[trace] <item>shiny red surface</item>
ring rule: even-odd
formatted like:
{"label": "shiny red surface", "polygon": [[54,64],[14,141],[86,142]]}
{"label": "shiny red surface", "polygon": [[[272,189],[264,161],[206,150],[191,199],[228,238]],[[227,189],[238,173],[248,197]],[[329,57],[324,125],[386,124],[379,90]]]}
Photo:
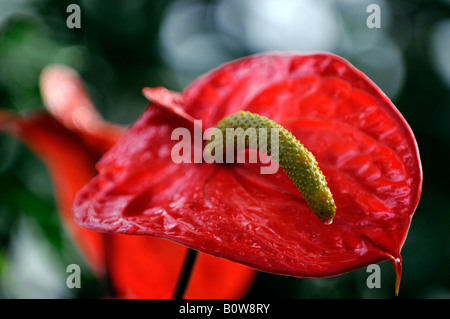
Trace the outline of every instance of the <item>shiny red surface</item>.
{"label": "shiny red surface", "polygon": [[[145,95],[151,99],[150,105],[141,117],[97,165],[100,174],[81,190],[73,205],[75,221],[86,228],[105,232],[162,237],[206,253],[241,263],[263,271],[281,274],[318,277],[335,275],[390,258],[400,274],[400,250],[406,238],[411,219],[419,200],[422,183],[421,165],[415,138],[407,123],[389,99],[363,74],[341,58],[328,54],[305,55],[268,53],[237,60],[221,66],[196,80],[180,94],[160,89],[144,89]],[[170,139],[172,130],[178,127],[193,129],[192,119],[203,119],[203,129],[214,126],[223,117],[239,110],[248,110],[271,118],[289,130],[315,155],[331,189],[337,206],[336,217],[332,225],[323,225],[311,212],[293,184],[282,170],[273,175],[261,175],[258,164],[175,164],[170,157],[172,146],[178,142]]]}

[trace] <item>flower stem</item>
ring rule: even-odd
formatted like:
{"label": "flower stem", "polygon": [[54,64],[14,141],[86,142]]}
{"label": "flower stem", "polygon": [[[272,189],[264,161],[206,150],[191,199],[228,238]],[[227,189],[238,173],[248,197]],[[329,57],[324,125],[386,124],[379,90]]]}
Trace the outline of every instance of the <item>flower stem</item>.
{"label": "flower stem", "polygon": [[182,271],[179,278],[174,295],[173,296],[174,299],[182,299],[183,297],[190,279],[193,268],[197,255],[197,251],[189,248],[183,265]]}
{"label": "flower stem", "polygon": [[106,262],[104,279],[105,283],[104,290],[104,296],[108,297],[109,298],[115,298],[118,296],[117,291],[116,291],[112,280],[111,269],[112,259],[111,261],[113,250],[112,235],[110,234],[104,233],[106,234],[103,234],[105,258]]}

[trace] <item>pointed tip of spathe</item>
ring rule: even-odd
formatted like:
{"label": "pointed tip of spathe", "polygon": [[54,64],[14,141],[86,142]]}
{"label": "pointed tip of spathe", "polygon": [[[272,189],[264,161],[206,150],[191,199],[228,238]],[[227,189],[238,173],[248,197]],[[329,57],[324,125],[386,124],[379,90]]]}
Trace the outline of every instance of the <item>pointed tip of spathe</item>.
{"label": "pointed tip of spathe", "polygon": [[399,255],[396,257],[392,256],[391,259],[392,264],[393,264],[396,276],[395,289],[395,296],[397,297],[399,293],[400,284],[401,280],[402,268],[402,259],[400,255]]}

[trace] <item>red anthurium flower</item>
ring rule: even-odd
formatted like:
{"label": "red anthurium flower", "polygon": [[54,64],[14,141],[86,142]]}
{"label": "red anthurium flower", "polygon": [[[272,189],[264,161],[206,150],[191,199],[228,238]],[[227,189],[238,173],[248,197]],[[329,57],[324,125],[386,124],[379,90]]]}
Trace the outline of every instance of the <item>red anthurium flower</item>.
{"label": "red anthurium flower", "polygon": [[[81,190],[74,201],[74,216],[77,223],[89,229],[114,233],[148,235],[170,239],[199,251],[241,263],[263,271],[287,275],[318,277],[335,275],[388,259],[394,263],[399,279],[401,267],[400,250],[405,240],[411,219],[419,200],[422,182],[421,166],[416,142],[408,124],[390,101],[367,77],[341,58],[325,53],[309,55],[266,53],[237,60],[221,66],[196,80],[180,94],[163,89],[144,89],[144,94],[152,101],[145,112],[123,137],[98,163],[99,175]],[[222,118],[240,110],[250,111],[273,120],[288,130],[315,155],[336,203],[336,216],[332,225],[324,225],[312,212],[283,169],[272,175],[260,175],[260,164],[176,163],[171,159],[171,151],[178,141],[171,139],[171,132],[182,126],[195,135],[193,119],[202,120],[202,129],[215,126]]]}
{"label": "red anthurium flower", "polygon": [[68,130],[48,114],[42,113],[36,113],[24,117],[8,112],[0,111],[0,117],[4,117],[3,125],[0,122],[0,128],[5,129],[10,133],[23,141],[46,165],[53,181],[62,221],[85,255],[93,271],[100,276],[104,274],[104,247],[102,234],[79,227],[72,219],[71,208],[74,197],[81,187],[85,185],[95,174],[95,162],[99,155],[91,152],[76,134]]}
{"label": "red anthurium flower", "polygon": [[[46,68],[42,74],[40,84],[42,95],[45,105],[52,115],[42,112],[21,116],[11,111],[0,110],[0,129],[19,138],[46,164],[54,183],[57,200],[63,222],[79,245],[96,274],[101,277],[107,267],[114,290],[120,297],[143,298],[172,298],[187,250],[186,247],[164,240],[146,237],[133,237],[105,234],[85,229],[77,225],[72,218],[72,206],[75,195],[84,185],[96,175],[95,163],[121,136],[125,129],[120,126],[104,121],[96,110],[87,93],[79,76],[71,69],[64,66],[54,65]],[[212,256],[201,254],[197,260],[185,297],[192,298],[238,298],[244,296],[253,281],[255,271],[245,266]]]}
{"label": "red anthurium flower", "polygon": [[42,73],[40,81],[40,86],[42,97],[47,108],[53,116],[43,112],[37,112],[23,117],[10,111],[0,110],[0,128],[22,140],[48,167],[54,185],[62,220],[82,250],[95,273],[100,276],[104,273],[105,259],[105,250],[102,234],[81,228],[73,221],[71,207],[76,194],[95,174],[95,163],[119,138],[126,129],[104,121],[96,110],[86,92],[81,80],[76,72],[69,68],[61,65],[54,65],[46,68]]}

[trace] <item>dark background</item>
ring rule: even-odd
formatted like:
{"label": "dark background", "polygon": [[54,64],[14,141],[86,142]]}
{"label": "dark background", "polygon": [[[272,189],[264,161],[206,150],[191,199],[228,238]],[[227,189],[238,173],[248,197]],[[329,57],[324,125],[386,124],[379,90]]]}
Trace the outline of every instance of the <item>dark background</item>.
{"label": "dark background", "polygon": [[[144,87],[163,86],[179,92],[197,76],[225,61],[255,53],[270,50],[327,51],[343,56],[373,79],[392,100],[412,127],[418,142],[424,171],[424,184],[422,197],[413,219],[408,237],[402,251],[403,261],[403,275],[399,298],[450,298],[450,207],[449,203],[450,111],[450,1],[410,0],[381,1],[351,0],[320,1],[308,0],[219,0],[215,1],[73,0],[0,0],[0,107],[23,112],[42,107],[38,84],[39,73],[49,63],[65,63],[80,72],[98,108],[106,119],[129,126],[142,113],[147,103],[140,90]],[[51,182],[44,165],[19,142],[0,134],[0,298],[63,298],[102,297],[102,290],[91,274],[83,274],[83,288],[69,290],[65,284],[67,265],[74,262],[83,264],[82,258],[60,225]],[[366,287],[367,271],[363,269],[332,278],[303,279],[259,273],[249,297],[316,298],[393,298],[395,278],[390,261],[381,263],[381,289],[370,289]],[[67,6],[73,2],[81,7],[81,29],[70,29],[66,26]],[[381,29],[371,29],[366,26],[367,6],[373,3],[381,7]]]}

